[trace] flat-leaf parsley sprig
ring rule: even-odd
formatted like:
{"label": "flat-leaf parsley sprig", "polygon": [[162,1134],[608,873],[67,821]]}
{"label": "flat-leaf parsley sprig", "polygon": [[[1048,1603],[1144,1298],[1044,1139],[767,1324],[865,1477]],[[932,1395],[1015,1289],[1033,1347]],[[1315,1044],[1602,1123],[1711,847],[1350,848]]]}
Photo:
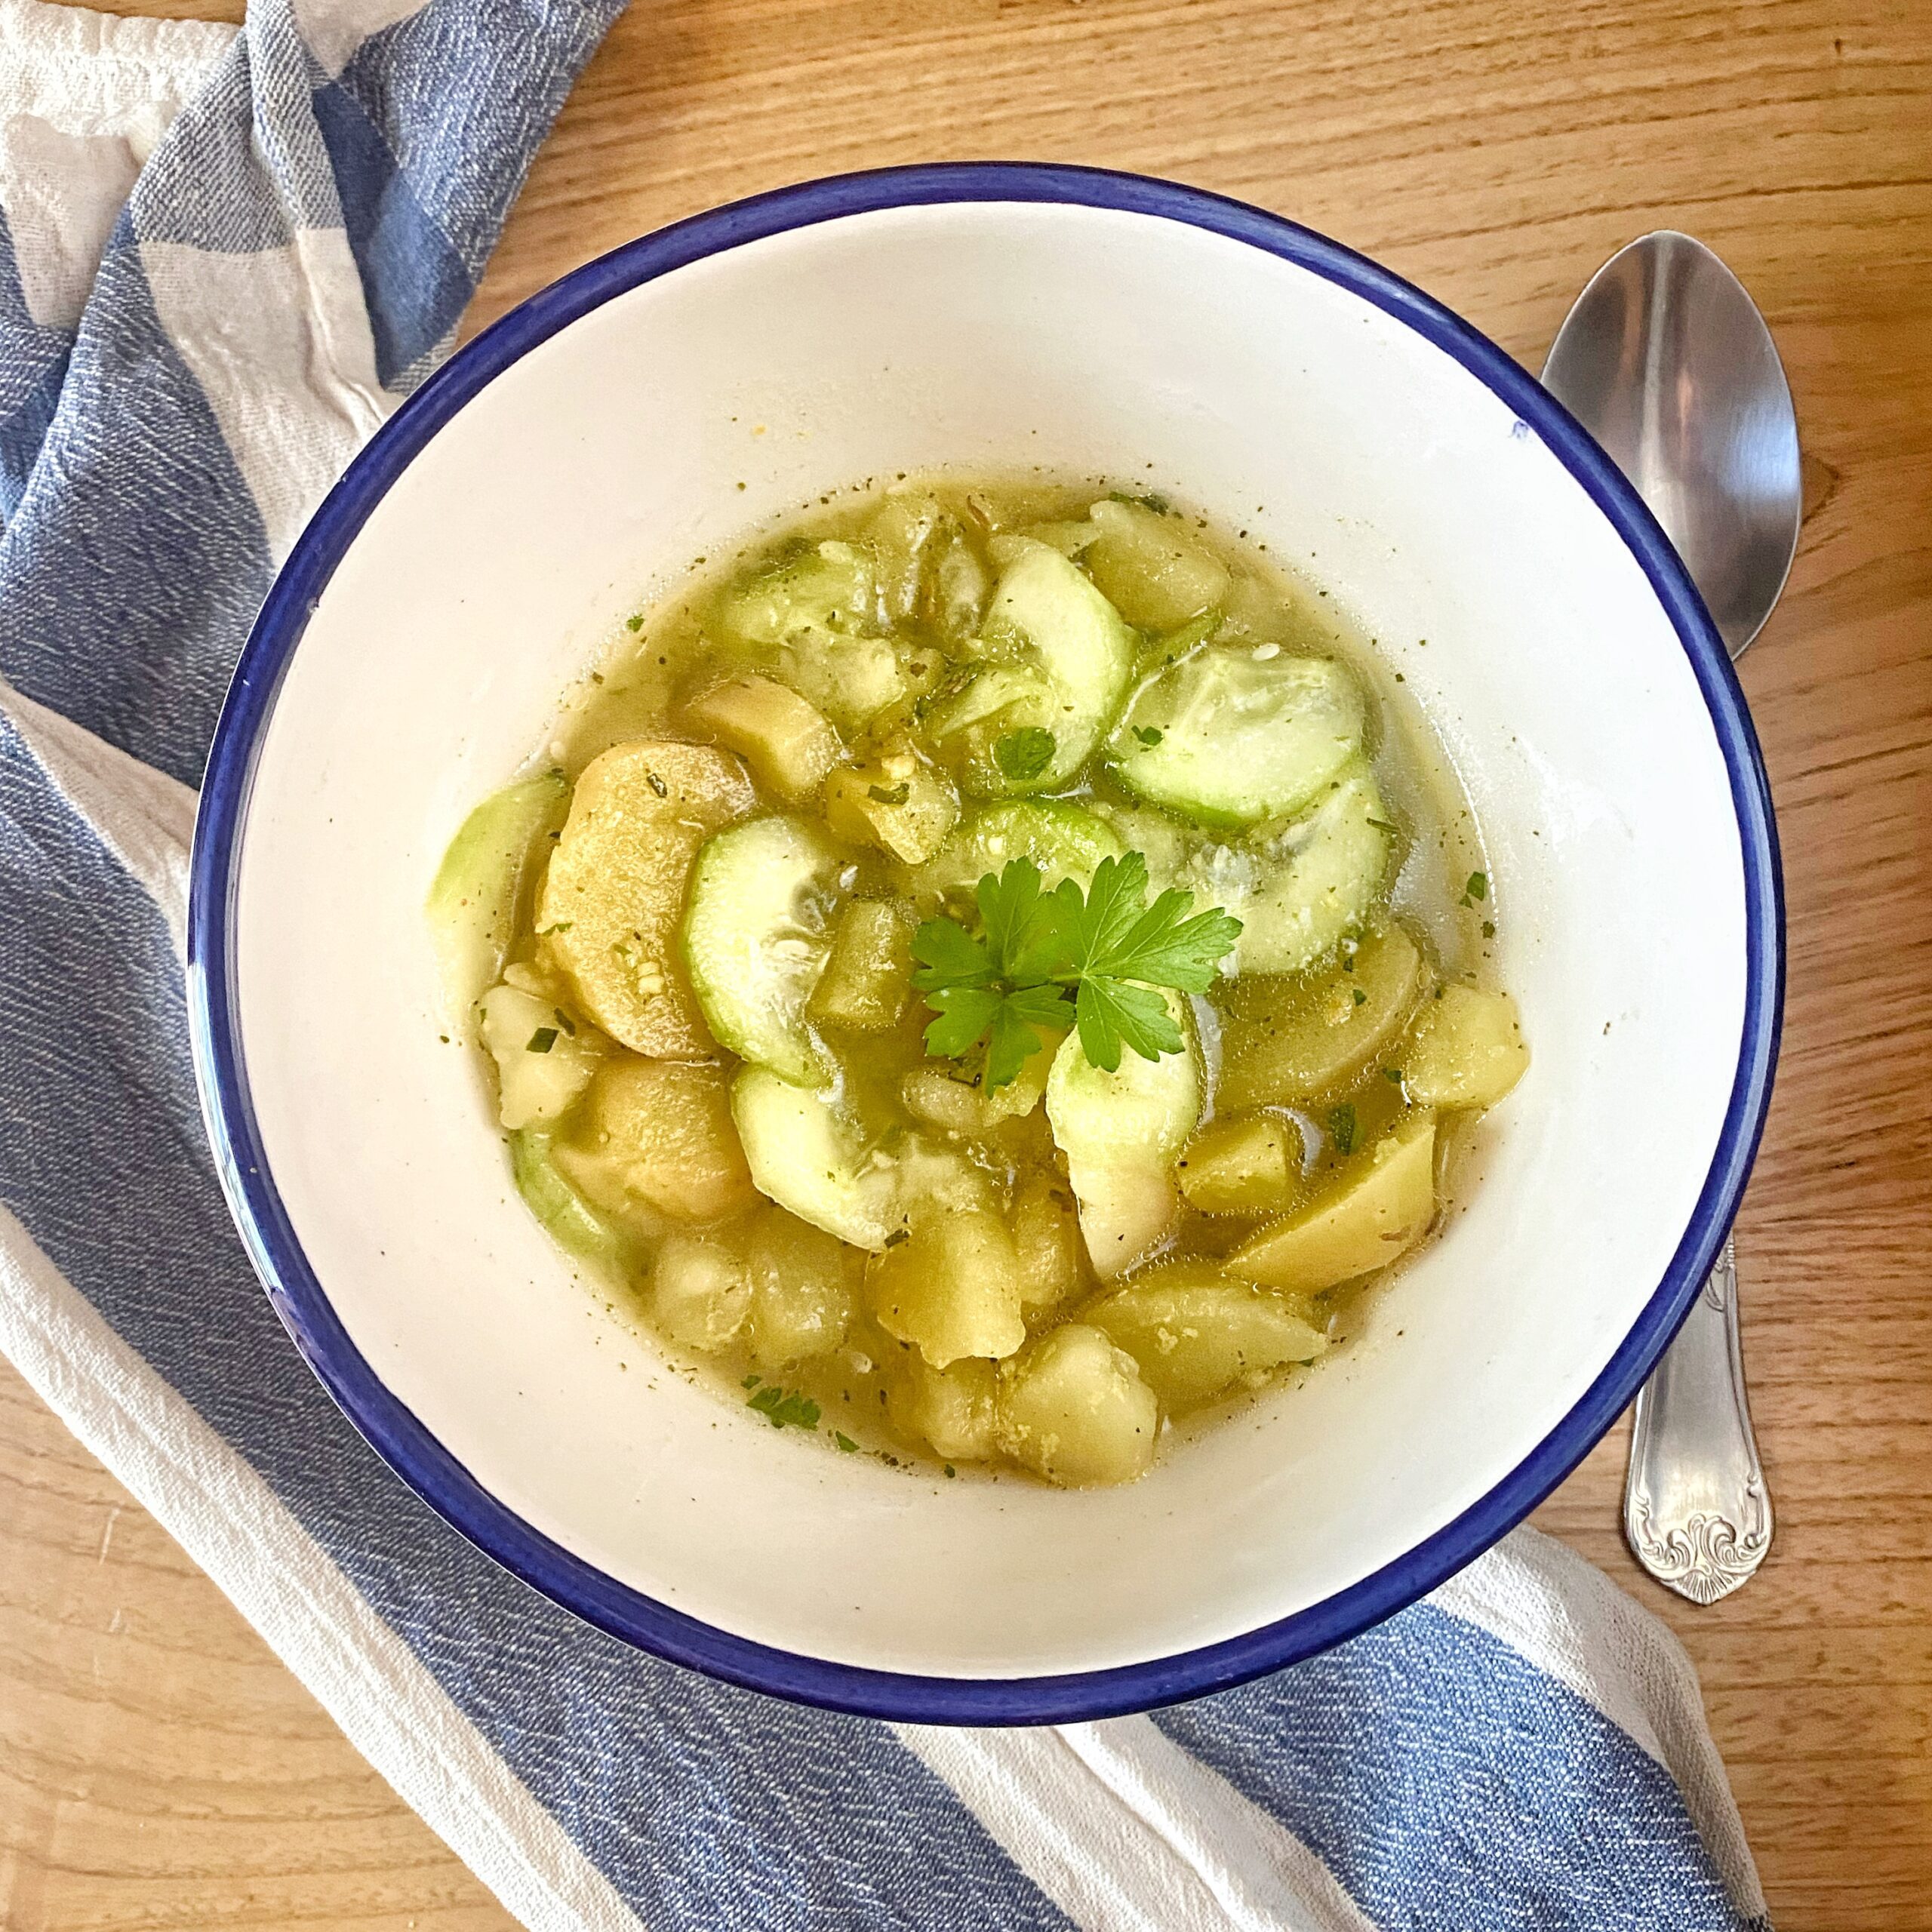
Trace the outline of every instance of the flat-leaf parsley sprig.
{"label": "flat-leaf parsley sprig", "polygon": [[924,922],[913,937],[914,983],[937,1016],[924,1033],[929,1054],[960,1059],[986,1041],[985,1082],[989,1091],[1010,1084],[1051,1034],[1077,1028],[1085,1056],[1097,1069],[1117,1071],[1124,1045],[1149,1060],[1183,1050],[1183,1041],[1159,988],[1204,992],[1241,929],[1241,923],[1218,908],[1191,915],[1192,894],[1171,888],[1146,903],[1149,880],[1143,854],[1103,860],[1085,892],[1071,878],[1046,893],[1039,869],[1027,859],[1010,860],[1001,874],[983,876],[975,894],[982,930],[976,935],[950,918]]}

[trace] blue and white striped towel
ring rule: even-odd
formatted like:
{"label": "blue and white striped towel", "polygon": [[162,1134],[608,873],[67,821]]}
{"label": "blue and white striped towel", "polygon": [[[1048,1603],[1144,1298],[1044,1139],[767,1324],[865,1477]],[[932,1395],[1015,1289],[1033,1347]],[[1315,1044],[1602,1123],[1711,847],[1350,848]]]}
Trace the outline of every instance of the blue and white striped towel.
{"label": "blue and white striped towel", "polygon": [[1764,1902],[1687,1661],[1663,1628],[1572,1555],[1524,1531],[1422,1605],[1275,1679],[1148,1717],[1019,1733],[896,1728],[773,1703],[665,1666],[576,1622],[482,1557],[408,1493],[347,1426],[285,1338],[232,1233],[204,1142],[187,1057],[180,952],[192,792],[227,677],[255,607],[309,509],[361,441],[445,349],[530,156],[619,0],[260,0],[244,29],[129,23],[22,0],[0,0],[0,1347],[221,1584],[374,1762],[528,1924],[554,1928],[1099,1928],[1166,1932],[1226,1928],[1727,1928],[1763,1924]]}

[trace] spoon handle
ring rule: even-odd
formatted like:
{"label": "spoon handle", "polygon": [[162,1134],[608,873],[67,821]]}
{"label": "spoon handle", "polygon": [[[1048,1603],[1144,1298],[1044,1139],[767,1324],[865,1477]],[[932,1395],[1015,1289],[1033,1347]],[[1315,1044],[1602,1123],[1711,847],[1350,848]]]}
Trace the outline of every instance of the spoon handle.
{"label": "spoon handle", "polygon": [[1739,1334],[1737,1275],[1734,1244],[1729,1239],[1676,1337],[1638,1397],[1624,1503],[1624,1527],[1632,1552],[1652,1577],[1689,1600],[1706,1605],[1737,1589],[1755,1572],[1770,1546],[1773,1524],[1770,1498],[1749,1420]]}

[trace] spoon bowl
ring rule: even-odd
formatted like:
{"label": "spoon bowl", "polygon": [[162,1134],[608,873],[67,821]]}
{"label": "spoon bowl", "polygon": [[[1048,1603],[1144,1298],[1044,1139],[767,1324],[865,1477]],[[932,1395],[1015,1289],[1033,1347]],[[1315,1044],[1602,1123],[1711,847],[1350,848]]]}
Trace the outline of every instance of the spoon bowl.
{"label": "spoon bowl", "polygon": [[1646,501],[1687,566],[1734,659],[1754,639],[1781,594],[1795,549],[1801,512],[1800,457],[1795,411],[1783,368],[1764,319],[1742,285],[1714,253],[1689,235],[1666,229],[1642,236],[1618,252],[1591,279],[1566,318],[1551,349],[1542,380],[1588,428]]}

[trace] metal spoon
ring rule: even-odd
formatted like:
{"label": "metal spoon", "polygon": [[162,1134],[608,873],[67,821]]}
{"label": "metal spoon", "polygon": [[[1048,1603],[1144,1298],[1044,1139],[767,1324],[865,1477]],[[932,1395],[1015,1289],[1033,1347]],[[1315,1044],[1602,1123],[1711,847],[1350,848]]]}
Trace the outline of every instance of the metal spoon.
{"label": "metal spoon", "polygon": [[[1615,254],[1592,278],[1558,331],[1543,369],[1542,381],[1590,431],[1636,488],[1679,551],[1734,658],[1754,639],[1782,592],[1795,549],[1802,507],[1797,424],[1788,383],[1766,323],[1745,289],[1713,253],[1687,235],[1663,230],[1643,236]],[[1635,1555],[1652,1577],[1692,1601],[1706,1604],[1740,1587],[1761,1564],[1772,1540],[1772,1509],[1750,1423],[1739,1338],[1734,1253],[1730,1240],[1675,1340],[1638,1398],[1624,1503],[1624,1530]]]}

